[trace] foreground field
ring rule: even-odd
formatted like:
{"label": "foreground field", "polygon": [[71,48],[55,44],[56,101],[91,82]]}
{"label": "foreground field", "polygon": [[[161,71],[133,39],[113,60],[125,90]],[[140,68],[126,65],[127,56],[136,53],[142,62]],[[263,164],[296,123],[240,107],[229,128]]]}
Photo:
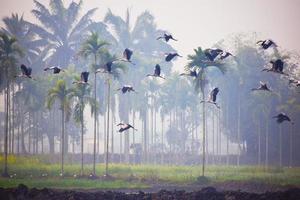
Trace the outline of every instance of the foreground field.
{"label": "foreground field", "polygon": [[[248,183],[270,185],[278,187],[300,187],[300,168],[270,168],[266,171],[263,167],[247,166],[242,166],[238,167],[232,166],[207,166],[206,175],[208,179],[204,181],[197,178],[201,175],[201,167],[197,166],[179,166],[157,165],[137,165],[111,164],[109,167],[109,173],[113,178],[110,180],[104,180],[100,177],[104,174],[104,164],[98,164],[96,168],[96,172],[99,178],[95,180],[89,179],[89,175],[92,170],[92,165],[84,165],[85,173],[85,177],[79,178],[80,165],[76,164],[72,165],[69,164],[65,166],[65,177],[59,177],[60,166],[57,164],[51,164],[45,163],[36,158],[25,158],[9,157],[9,173],[12,178],[0,178],[0,187],[5,188],[17,187],[21,183],[25,184],[29,187],[43,188],[45,187],[49,188],[96,189],[144,189],[156,187],[161,188],[167,188],[170,186],[181,188],[199,185],[205,186],[210,185],[232,185]],[[3,164],[1,158],[0,164]]]}

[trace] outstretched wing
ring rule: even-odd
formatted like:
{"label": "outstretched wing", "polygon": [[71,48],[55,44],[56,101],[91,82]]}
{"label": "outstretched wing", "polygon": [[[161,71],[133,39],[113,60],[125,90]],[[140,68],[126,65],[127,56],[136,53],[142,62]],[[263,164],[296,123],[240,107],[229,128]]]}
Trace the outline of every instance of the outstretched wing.
{"label": "outstretched wing", "polygon": [[160,76],[161,70],[161,68],[159,64],[158,63],[155,67],[155,75]]}
{"label": "outstretched wing", "polygon": [[129,61],[130,60],[133,53],[133,51],[127,48],[126,48],[123,53],[123,57],[125,58]]}

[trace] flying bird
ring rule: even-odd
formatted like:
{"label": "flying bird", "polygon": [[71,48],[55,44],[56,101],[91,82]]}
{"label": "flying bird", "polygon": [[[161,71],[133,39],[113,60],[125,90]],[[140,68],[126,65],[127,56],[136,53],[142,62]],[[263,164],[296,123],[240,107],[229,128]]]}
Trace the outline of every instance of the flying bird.
{"label": "flying bird", "polygon": [[181,73],[180,76],[188,76],[195,77],[195,79],[198,75],[197,71],[195,69],[193,70],[189,70],[189,72],[187,73]]}
{"label": "flying bird", "polygon": [[271,92],[272,91],[268,88],[267,84],[261,81],[260,82],[260,86],[257,88],[250,89],[253,91],[257,91],[259,90],[263,91],[267,91]]}
{"label": "flying bird", "polygon": [[53,74],[58,74],[62,71],[63,72],[65,71],[61,68],[56,66],[52,67],[48,67],[44,69],[44,71],[53,70]]}
{"label": "flying bird", "polygon": [[31,77],[32,72],[32,68],[28,67],[27,68],[24,64],[20,64],[22,65],[20,66],[22,74],[15,77],[21,77],[28,78],[32,79],[32,75]]}
{"label": "flying bird", "polygon": [[151,76],[160,78],[165,79],[165,78],[160,75],[161,73],[161,68],[159,64],[156,64],[154,72],[154,74],[149,74],[146,76]]}
{"label": "flying bird", "polygon": [[288,121],[292,123],[293,124],[294,124],[288,116],[284,113],[279,113],[278,115],[273,117],[274,119],[275,117],[277,119],[277,123],[281,123],[285,121]]}
{"label": "flying bird", "polygon": [[213,89],[210,93],[208,101],[203,101],[199,102],[201,103],[205,102],[214,104],[217,108],[220,108],[216,102],[217,98],[217,94],[219,93],[219,89],[217,87]]}
{"label": "flying bird", "polygon": [[103,68],[98,69],[97,68],[96,73],[111,73],[112,71],[112,66],[114,61],[110,61],[106,63],[103,67]]}
{"label": "flying bird", "polygon": [[167,53],[169,54],[165,54],[167,55],[165,59],[166,62],[170,62],[171,60],[177,56],[179,57],[183,57],[181,56],[177,53]]}
{"label": "flying bird", "polygon": [[280,59],[278,59],[274,61],[270,61],[270,62],[272,65],[272,67],[270,68],[266,68],[261,71],[263,71],[272,72],[281,74],[286,75],[288,76],[289,75],[283,72],[284,62]]}
{"label": "flying bird", "polygon": [[127,48],[126,48],[123,53],[123,58],[126,60],[120,60],[123,61],[128,62],[134,65],[136,64],[131,61],[132,54],[133,56],[133,51]]}
{"label": "flying bird", "polygon": [[208,48],[210,49],[206,49],[205,48],[204,53],[206,56],[210,61],[214,61],[215,58],[223,53],[223,50],[219,49],[212,49]]}
{"label": "flying bird", "polygon": [[85,71],[86,72],[82,72],[80,77],[80,81],[74,81],[73,84],[90,84],[88,82],[89,72]]}
{"label": "flying bird", "polygon": [[136,92],[131,85],[125,85],[121,88],[117,89],[117,91],[120,91],[121,90],[124,95],[126,93],[129,92],[127,93],[132,92]]}
{"label": "flying bird", "polygon": [[234,56],[229,52],[223,52],[220,57],[221,61],[222,60],[230,56]]}
{"label": "flying bird", "polygon": [[289,79],[289,85],[293,84],[298,87],[300,86],[300,81],[298,80],[293,79]]}
{"label": "flying bird", "polygon": [[256,43],[259,44],[262,48],[266,50],[267,49],[273,45],[273,46],[277,47],[276,42],[275,44],[272,40],[268,39],[266,40],[261,40]]}
{"label": "flying bird", "polygon": [[168,34],[164,33],[164,35],[157,38],[157,40],[164,39],[167,43],[170,39],[176,41],[179,41],[175,39],[174,39],[172,35],[170,34]]}
{"label": "flying bird", "polygon": [[116,126],[120,126],[119,132],[121,133],[131,128],[137,131],[137,129],[135,129],[132,125],[128,124],[120,123]]}

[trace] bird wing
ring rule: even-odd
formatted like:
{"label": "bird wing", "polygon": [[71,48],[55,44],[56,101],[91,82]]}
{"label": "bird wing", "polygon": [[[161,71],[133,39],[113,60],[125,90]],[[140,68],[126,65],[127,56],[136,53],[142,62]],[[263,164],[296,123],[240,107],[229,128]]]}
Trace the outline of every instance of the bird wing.
{"label": "bird wing", "polygon": [[158,63],[155,67],[155,75],[160,76],[161,70],[161,68],[159,64]]}
{"label": "bird wing", "polygon": [[32,68],[30,67],[28,67],[27,70],[27,74],[25,75],[30,76],[32,72]]}
{"label": "bird wing", "polygon": [[128,60],[130,60],[133,53],[133,51],[129,50],[131,49],[126,48],[123,53],[123,57],[124,57]]}
{"label": "bird wing", "polygon": [[27,73],[27,67],[23,64],[22,63],[20,67],[21,67],[22,74],[26,75]]}
{"label": "bird wing", "polygon": [[171,61],[174,56],[171,55],[173,54],[168,54],[165,59],[165,61],[169,62],[170,61]]}
{"label": "bird wing", "polygon": [[89,82],[88,81],[89,72],[82,72],[81,75],[81,81],[85,82]]}

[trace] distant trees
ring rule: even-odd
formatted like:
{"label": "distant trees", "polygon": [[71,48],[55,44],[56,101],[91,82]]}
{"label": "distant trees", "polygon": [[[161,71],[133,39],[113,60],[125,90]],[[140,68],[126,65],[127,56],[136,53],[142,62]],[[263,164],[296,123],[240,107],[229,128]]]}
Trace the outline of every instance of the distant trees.
{"label": "distant trees", "polygon": [[4,33],[0,33],[0,72],[1,80],[2,80],[0,84],[4,86],[3,89],[5,89],[5,120],[4,153],[5,156],[4,161],[4,167],[3,176],[6,177],[8,176],[7,160],[8,150],[8,135],[9,119],[10,97],[10,87],[13,82],[12,79],[16,76],[17,70],[17,59],[23,56],[23,52],[17,42],[16,38],[8,36],[8,35]]}

